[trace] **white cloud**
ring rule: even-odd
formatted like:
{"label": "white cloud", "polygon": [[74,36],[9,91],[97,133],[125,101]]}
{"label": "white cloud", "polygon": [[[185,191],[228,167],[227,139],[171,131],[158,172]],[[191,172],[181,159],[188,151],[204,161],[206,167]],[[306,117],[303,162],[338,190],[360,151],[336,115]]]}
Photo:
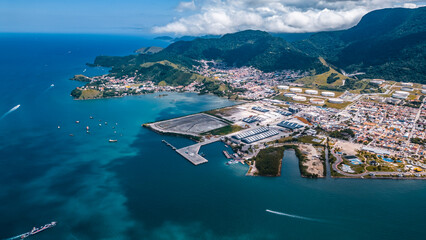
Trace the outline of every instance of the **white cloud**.
{"label": "white cloud", "polygon": [[417,4],[413,3],[404,3],[403,6],[405,8],[417,8]]}
{"label": "white cloud", "polygon": [[170,23],[163,26],[157,26],[153,28],[153,32],[158,33],[173,33],[179,35],[190,34],[188,35],[221,34],[239,31],[247,29],[256,29],[274,32],[313,32],[348,28],[354,25],[360,20],[363,15],[372,10],[390,7],[400,6],[407,7],[416,7],[415,3],[407,3],[401,0],[286,0],[206,0],[202,1],[197,1],[198,8],[195,7],[195,2],[181,2],[176,10],[181,11],[185,9],[197,10],[197,12],[187,16],[182,17]]}
{"label": "white cloud", "polygon": [[184,2],[180,2],[176,9],[179,12],[183,12],[189,10],[193,11],[197,9],[196,8],[195,1],[193,0],[192,1]]}

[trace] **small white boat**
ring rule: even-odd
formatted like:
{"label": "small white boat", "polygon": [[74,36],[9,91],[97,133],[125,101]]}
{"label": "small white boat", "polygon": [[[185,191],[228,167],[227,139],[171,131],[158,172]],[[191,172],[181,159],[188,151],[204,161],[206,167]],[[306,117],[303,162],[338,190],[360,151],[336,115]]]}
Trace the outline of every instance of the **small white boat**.
{"label": "small white boat", "polygon": [[109,142],[112,143],[117,142],[119,140],[113,139],[109,139]]}

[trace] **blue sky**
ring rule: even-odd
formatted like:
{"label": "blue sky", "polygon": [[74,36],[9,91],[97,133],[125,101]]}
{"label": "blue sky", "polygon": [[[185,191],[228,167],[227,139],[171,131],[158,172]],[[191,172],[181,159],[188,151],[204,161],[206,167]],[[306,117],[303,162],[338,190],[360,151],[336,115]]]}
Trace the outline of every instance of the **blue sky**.
{"label": "blue sky", "polygon": [[88,0],[0,0],[0,32],[44,32],[77,33],[120,33],[170,35],[189,35],[220,34],[247,29],[256,29],[274,32],[309,32],[342,29],[355,25],[363,15],[372,10],[390,7],[404,7],[411,8],[424,5],[425,1],[379,0],[234,0]]}
{"label": "blue sky", "polygon": [[149,33],[154,25],[161,25],[172,21],[174,17],[178,16],[175,8],[179,5],[179,0],[156,0],[152,1],[146,0],[69,0],[65,1],[57,0],[0,0],[0,32],[93,32],[97,33],[132,32],[140,32]]}

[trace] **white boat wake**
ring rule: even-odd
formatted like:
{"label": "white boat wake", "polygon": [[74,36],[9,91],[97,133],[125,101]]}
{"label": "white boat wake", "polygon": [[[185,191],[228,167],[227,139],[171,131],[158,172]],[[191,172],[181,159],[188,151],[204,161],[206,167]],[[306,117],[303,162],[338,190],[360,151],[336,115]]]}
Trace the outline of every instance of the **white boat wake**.
{"label": "white boat wake", "polygon": [[43,94],[47,92],[55,86],[54,84],[51,84],[48,88],[43,91]]}
{"label": "white boat wake", "polygon": [[13,112],[17,110],[20,106],[19,103],[18,105],[12,108],[7,112],[0,117],[0,121],[1,120],[8,115]]}
{"label": "white boat wake", "polygon": [[5,239],[3,240],[10,240],[21,239],[23,234],[16,236],[11,238]]}
{"label": "white boat wake", "polygon": [[278,215],[285,216],[298,219],[309,221],[320,222],[324,223],[329,221],[327,221],[319,219],[312,218],[306,217],[295,215],[285,213],[271,210],[267,209],[266,208],[266,212],[267,212]]}

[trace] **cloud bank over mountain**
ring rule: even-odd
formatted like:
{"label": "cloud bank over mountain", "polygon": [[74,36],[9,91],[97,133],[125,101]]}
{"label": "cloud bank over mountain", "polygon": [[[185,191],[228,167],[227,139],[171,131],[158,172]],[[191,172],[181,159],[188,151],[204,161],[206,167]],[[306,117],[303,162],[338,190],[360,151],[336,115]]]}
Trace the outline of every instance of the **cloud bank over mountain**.
{"label": "cloud bank over mountain", "polygon": [[172,33],[178,35],[190,35],[221,34],[239,31],[249,29],[254,29],[272,32],[284,32],[291,33],[312,32],[345,29],[355,25],[367,12],[378,9],[393,7],[399,7],[414,8],[424,3],[420,1],[384,0],[266,0],[195,0],[180,2],[176,9],[182,16],[167,24],[162,26],[156,26],[151,30],[155,33]]}

